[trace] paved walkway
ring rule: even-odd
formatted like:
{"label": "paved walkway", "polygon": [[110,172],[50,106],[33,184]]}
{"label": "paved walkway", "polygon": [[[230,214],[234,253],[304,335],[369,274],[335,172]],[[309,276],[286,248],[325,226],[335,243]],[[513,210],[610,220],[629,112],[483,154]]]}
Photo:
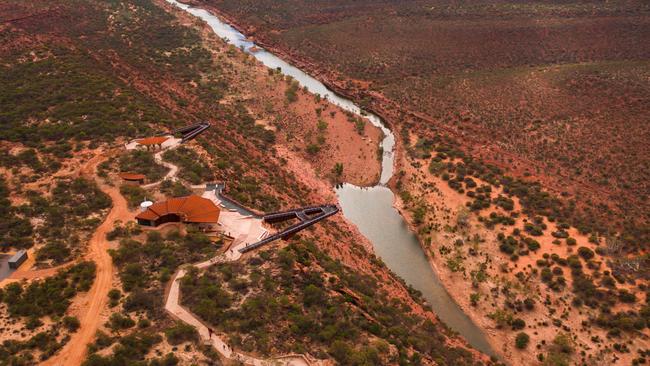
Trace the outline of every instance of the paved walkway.
{"label": "paved walkway", "polygon": [[[179,168],[175,165],[167,162],[162,159],[162,155],[165,150],[162,150],[154,154],[154,160],[159,164],[163,165],[169,169],[168,173],[160,180],[156,182],[150,183],[142,186],[142,188],[149,188],[154,187],[161,184],[163,181],[168,179],[172,181],[177,181],[177,175]],[[171,149],[177,146],[173,146],[168,148]]]}
{"label": "paved walkway", "polygon": [[[324,366],[326,362],[303,355],[295,354],[282,355],[271,359],[259,359],[251,356],[236,352],[225,343],[222,338],[215,334],[210,335],[208,328],[204,323],[180,304],[180,280],[186,275],[186,270],[182,268],[176,272],[172,280],[165,302],[165,310],[178,319],[196,328],[202,341],[211,345],[224,357],[228,359],[241,362],[247,365],[262,366],[282,365],[287,366]],[[242,255],[239,249],[266,237],[270,234],[267,229],[263,227],[261,218],[243,215],[235,210],[226,209],[214,191],[205,191],[202,196],[211,200],[218,206],[223,208],[220,214],[219,224],[223,233],[235,238],[229,250],[225,253],[203,262],[195,264],[194,267],[202,269],[217,263],[232,261],[237,261]],[[163,149],[154,155],[154,161],[170,169],[162,180],[141,186],[146,189],[157,186],[167,179],[175,181],[179,169],[176,165],[163,161],[162,156],[165,150],[177,147],[181,142],[175,141],[163,144]],[[127,149],[135,148],[135,144],[127,144]],[[205,185],[198,185],[191,188],[205,188]]]}
{"label": "paved walkway", "polygon": [[[259,359],[251,356],[236,352],[232,348],[226,344],[221,337],[213,333],[211,337],[207,326],[180,304],[180,281],[186,274],[186,269],[180,269],[175,275],[171,282],[171,285],[165,303],[165,309],[176,318],[196,328],[202,341],[213,346],[222,356],[228,359],[239,361],[247,365],[262,366],[280,365],[291,366],[307,366],[326,365],[323,361],[319,360],[309,359],[305,356],[296,354],[280,356],[272,359]],[[238,260],[241,256],[240,252],[234,249],[233,253],[229,252],[200,263],[195,264],[194,267],[201,269],[206,268],[214,264],[219,263]]]}
{"label": "paved walkway", "polygon": [[219,220],[220,231],[231,237],[236,238],[230,249],[226,254],[231,256],[231,260],[237,260],[241,255],[238,250],[249,244],[255,243],[269,235],[268,230],[263,225],[263,219],[251,216],[243,215],[239,211],[226,209],[216,194],[216,191],[205,191],[202,195],[202,197],[209,199],[222,209],[220,213]]}

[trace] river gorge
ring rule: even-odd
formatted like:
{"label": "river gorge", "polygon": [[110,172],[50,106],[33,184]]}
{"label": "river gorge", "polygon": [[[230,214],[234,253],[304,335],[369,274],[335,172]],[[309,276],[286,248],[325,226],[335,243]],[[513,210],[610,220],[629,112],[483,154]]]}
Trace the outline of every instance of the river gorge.
{"label": "river gorge", "polygon": [[360,231],[373,245],[375,252],[392,271],[403,279],[410,285],[421,292],[435,314],[449,327],[460,334],[475,348],[490,355],[494,353],[481,329],[476,326],[451,297],[441,283],[423,251],[417,238],[409,229],[407,224],[394,206],[395,198],[394,193],[386,186],[394,172],[394,158],[395,136],[379,116],[362,110],[359,106],[329,89],[321,82],[257,45],[237,30],[206,10],[189,6],[173,0],[166,0],[170,3],[205,21],[215,33],[229,43],[252,55],[266,66],[280,71],[284,74],[292,77],[301,85],[313,93],[328,99],[332,103],[348,111],[363,116],[383,131],[384,138],[380,146],[383,152],[381,176],[377,185],[367,188],[358,187],[351,184],[344,184],[336,188],[336,193],[344,215],[348,220],[357,226]]}

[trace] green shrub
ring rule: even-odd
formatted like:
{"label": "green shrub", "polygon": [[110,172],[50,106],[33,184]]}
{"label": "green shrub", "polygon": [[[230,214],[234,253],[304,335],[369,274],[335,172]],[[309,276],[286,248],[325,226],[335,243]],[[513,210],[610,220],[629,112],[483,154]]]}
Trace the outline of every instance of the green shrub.
{"label": "green shrub", "polygon": [[109,302],[109,306],[113,307],[117,305],[121,297],[121,292],[117,289],[114,288],[109,291],[108,296],[110,301]]}
{"label": "green shrub", "polygon": [[174,326],[166,329],[165,332],[168,342],[172,345],[177,345],[186,342],[194,342],[198,341],[198,333],[196,329],[192,326],[182,322],[177,322]]}
{"label": "green shrub", "polygon": [[583,259],[588,260],[592,259],[594,256],[594,252],[589,248],[582,246],[578,248],[578,253]]}
{"label": "green shrub", "polygon": [[316,155],[320,150],[320,146],[317,144],[312,144],[314,143],[307,145],[306,151],[311,155]]}
{"label": "green shrub", "polygon": [[118,161],[118,165],[121,172],[131,172],[143,174],[145,175],[148,181],[153,182],[158,181],[164,177],[168,170],[167,168],[161,165],[156,162],[152,153],[148,151],[140,150],[132,150],[120,156]]}
{"label": "green shrub", "polygon": [[140,203],[144,201],[147,196],[147,192],[139,186],[125,184],[120,187],[120,192],[126,199],[130,207],[138,207]]}
{"label": "green shrub", "polygon": [[365,130],[365,127],[366,123],[364,119],[360,118],[357,118],[355,122],[355,128],[358,134],[363,135]]}
{"label": "green shrub", "polygon": [[72,316],[67,316],[63,318],[63,324],[68,330],[72,332],[76,332],[80,326],[80,322],[79,321],[76,317]]}
{"label": "green shrub", "polygon": [[119,313],[113,313],[109,318],[108,327],[114,331],[117,331],[130,328],[136,325],[136,322],[127,315],[123,315]]}
{"label": "green shrub", "polygon": [[36,254],[36,257],[38,261],[52,260],[56,264],[63,263],[69,258],[70,254],[70,250],[67,245],[63,242],[59,240],[53,241],[48,241],[45,246],[39,248]]}
{"label": "green shrub", "polygon": [[214,179],[213,171],[207,163],[193,150],[186,147],[182,146],[175,149],[165,151],[163,154],[163,159],[179,166],[179,177],[193,184],[198,184],[208,182]]}
{"label": "green shrub", "polygon": [[470,302],[472,306],[477,306],[480,299],[480,294],[476,293],[471,293],[470,296]]}
{"label": "green shrub", "polygon": [[630,292],[626,289],[623,289],[619,290],[619,300],[624,303],[635,303],[637,299],[636,298],[635,294]]}
{"label": "green shrub", "polygon": [[515,345],[518,349],[522,349],[526,348],[529,343],[530,339],[529,335],[524,332],[519,332],[516,336],[515,341]]}
{"label": "green shrub", "polygon": [[293,80],[291,81],[290,82],[289,86],[285,91],[285,96],[288,102],[291,103],[295,102],[298,98],[297,96],[297,92],[299,88],[299,84],[297,81]]}
{"label": "green shrub", "polygon": [[512,320],[511,325],[512,329],[515,330],[519,330],[525,328],[526,324],[524,320],[520,318],[516,318]]}
{"label": "green shrub", "polygon": [[91,262],[82,262],[42,281],[34,281],[24,288],[20,283],[12,283],[6,286],[1,300],[7,304],[9,312],[12,317],[29,317],[40,318],[44,316],[63,316],[70,304],[71,299],[80,291],[88,291],[95,277],[95,264]]}

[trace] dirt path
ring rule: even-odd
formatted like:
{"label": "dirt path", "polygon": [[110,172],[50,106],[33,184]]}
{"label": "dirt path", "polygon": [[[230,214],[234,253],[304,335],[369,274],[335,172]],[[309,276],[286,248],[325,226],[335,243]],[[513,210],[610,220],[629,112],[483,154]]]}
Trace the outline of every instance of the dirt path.
{"label": "dirt path", "polygon": [[[98,185],[103,192],[109,195],[114,204],[104,222],[98,227],[90,239],[86,259],[96,262],[96,277],[92,287],[84,296],[79,316],[80,328],[57,354],[45,361],[41,365],[65,366],[80,365],[86,357],[87,345],[92,342],[101,322],[100,313],[105,308],[108,293],[112,285],[113,267],[111,258],[107,251],[108,247],[106,235],[113,227],[115,221],[120,220],[124,222],[130,219],[132,215],[128,210],[126,201],[121,195],[118,188],[104,185],[98,181]],[[81,170],[81,174],[94,177],[97,164],[103,160],[104,156],[98,155],[87,163]]]}

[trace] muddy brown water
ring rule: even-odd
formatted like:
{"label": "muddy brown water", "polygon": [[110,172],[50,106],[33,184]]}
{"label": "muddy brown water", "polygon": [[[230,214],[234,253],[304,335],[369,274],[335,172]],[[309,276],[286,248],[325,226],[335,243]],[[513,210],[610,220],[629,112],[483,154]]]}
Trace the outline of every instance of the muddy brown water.
{"label": "muddy brown water", "polygon": [[381,144],[383,149],[382,172],[378,186],[363,188],[348,184],[337,187],[336,191],[344,216],[358,227],[361,233],[369,239],[377,254],[390,269],[423,294],[424,298],[441,320],[449,327],[465,338],[474,348],[491,355],[495,354],[488,343],[482,330],[472,322],[448,293],[431,267],[416,236],[411,232],[403,218],[393,206],[395,198],[393,193],[386,185],[393,173],[395,136],[377,115],[365,112],[350,100],[343,98],[309,75],[249,40],[240,32],[209,11],[179,3],[174,0],[166,0],[170,3],[205,21],[220,38],[250,54],[269,68],[280,70],[283,74],[291,76],[302,86],[346,110],[365,117],[374,125],[380,128],[385,136]]}

